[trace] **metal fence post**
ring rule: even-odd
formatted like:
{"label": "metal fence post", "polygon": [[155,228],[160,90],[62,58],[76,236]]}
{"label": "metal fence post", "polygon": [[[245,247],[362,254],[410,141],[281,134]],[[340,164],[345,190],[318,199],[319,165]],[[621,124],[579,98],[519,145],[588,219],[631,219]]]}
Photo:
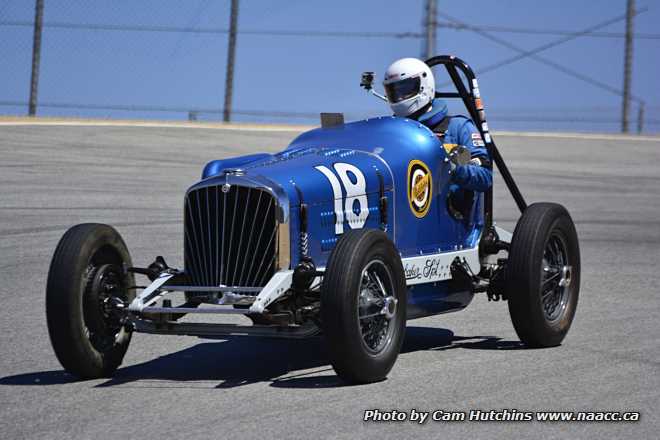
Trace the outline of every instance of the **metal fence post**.
{"label": "metal fence post", "polygon": [[428,59],[436,55],[435,51],[436,31],[437,26],[436,19],[436,0],[426,0],[424,23],[425,30],[424,34],[425,36],[424,40],[423,55],[424,59]]}
{"label": "metal fence post", "polygon": [[41,43],[43,19],[44,0],[36,0],[34,28],[32,60],[32,65],[30,87],[29,107],[28,112],[28,116],[35,116],[37,107],[40,59],[41,53]]}
{"label": "metal fence post", "polygon": [[230,26],[228,44],[228,49],[226,75],[225,96],[224,102],[223,121],[229,122],[231,118],[231,112],[233,88],[233,78],[235,57],[236,35],[238,11],[238,0],[231,0],[230,21]]}
{"label": "metal fence post", "polygon": [[624,73],[623,92],[622,115],[622,123],[621,130],[625,133],[629,132],[629,117],[630,95],[632,69],[633,45],[633,18],[635,14],[635,9],[634,0],[627,0],[626,21],[625,47],[624,60]]}
{"label": "metal fence post", "polygon": [[644,109],[645,103],[640,101],[639,106],[638,112],[637,129],[637,134],[641,134],[643,130],[644,120]]}

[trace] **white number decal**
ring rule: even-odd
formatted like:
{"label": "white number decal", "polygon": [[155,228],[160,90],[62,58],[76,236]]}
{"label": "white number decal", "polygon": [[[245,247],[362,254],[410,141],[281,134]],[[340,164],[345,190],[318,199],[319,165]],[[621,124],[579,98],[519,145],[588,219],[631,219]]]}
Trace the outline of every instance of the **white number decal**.
{"label": "white number decal", "polygon": [[343,234],[343,226],[344,218],[342,198],[342,192],[339,180],[337,178],[327,167],[323,166],[314,167],[325,175],[328,180],[329,180],[333,190],[334,198],[334,208],[336,220],[335,225],[335,234]]}
{"label": "white number decal", "polygon": [[[362,172],[356,166],[346,163],[337,163],[333,166],[339,178],[339,180],[330,169],[324,166],[317,166],[316,169],[323,173],[330,183],[334,194],[334,208],[336,220],[335,225],[335,233],[338,235],[344,233],[344,217],[348,220],[349,226],[353,229],[359,229],[363,227],[369,214],[366,192],[366,180]],[[346,197],[343,201],[342,184],[346,193]],[[357,213],[354,209],[356,202],[358,206]]]}

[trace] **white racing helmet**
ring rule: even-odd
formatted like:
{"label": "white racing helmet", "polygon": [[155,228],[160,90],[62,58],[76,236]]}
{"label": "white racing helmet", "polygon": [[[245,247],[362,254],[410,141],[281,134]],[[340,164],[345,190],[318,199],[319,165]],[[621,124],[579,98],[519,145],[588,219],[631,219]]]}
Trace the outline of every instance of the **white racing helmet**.
{"label": "white racing helmet", "polygon": [[427,64],[420,60],[415,58],[404,58],[396,61],[390,65],[386,71],[383,83],[390,107],[396,116],[404,117],[408,117],[423,108],[433,100],[435,95],[435,84],[434,77],[431,70]]}

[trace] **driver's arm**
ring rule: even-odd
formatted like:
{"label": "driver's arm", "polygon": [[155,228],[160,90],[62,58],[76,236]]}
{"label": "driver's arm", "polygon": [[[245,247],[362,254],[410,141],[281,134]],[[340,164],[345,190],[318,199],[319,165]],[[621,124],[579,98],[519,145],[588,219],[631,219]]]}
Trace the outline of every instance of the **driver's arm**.
{"label": "driver's arm", "polygon": [[466,165],[457,165],[452,174],[452,182],[457,184],[466,189],[481,192],[487,191],[492,186],[492,173],[489,168],[490,164],[490,159],[486,148],[481,136],[472,121],[468,119],[458,118],[454,118],[447,129],[454,131],[459,145],[463,145],[470,151],[472,160]]}

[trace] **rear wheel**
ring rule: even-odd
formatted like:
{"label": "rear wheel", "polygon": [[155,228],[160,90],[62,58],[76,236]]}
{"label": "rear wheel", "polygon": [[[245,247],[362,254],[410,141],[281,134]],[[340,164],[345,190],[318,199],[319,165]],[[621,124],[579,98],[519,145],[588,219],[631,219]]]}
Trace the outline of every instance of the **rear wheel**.
{"label": "rear wheel", "polygon": [[566,209],[561,205],[550,203],[538,203],[529,206],[520,218],[513,235],[507,266],[507,293],[509,310],[514,327],[522,342],[531,347],[546,347],[559,345],[567,334],[575,314],[579,295],[580,271],[580,259],[577,235],[572,219]]}
{"label": "rear wheel", "polygon": [[97,378],[111,375],[121,364],[132,335],[124,329],[122,320],[124,306],[134,298],[134,290],[128,288],[135,284],[132,274],[124,272],[123,265],[132,265],[129,253],[121,236],[113,227],[101,224],[80,224],[69,229],[60,240],[51,262],[46,289],[46,311],[49,334],[56,356],[64,368],[72,374],[81,378]]}
{"label": "rear wheel", "polygon": [[377,230],[362,229],[348,232],[340,238],[329,259],[324,276],[321,300],[321,318],[324,336],[328,345],[331,362],[339,377],[349,383],[367,383],[381,380],[386,377],[396,360],[404,337],[406,318],[406,290],[404,272],[398,252],[385,233]]}

